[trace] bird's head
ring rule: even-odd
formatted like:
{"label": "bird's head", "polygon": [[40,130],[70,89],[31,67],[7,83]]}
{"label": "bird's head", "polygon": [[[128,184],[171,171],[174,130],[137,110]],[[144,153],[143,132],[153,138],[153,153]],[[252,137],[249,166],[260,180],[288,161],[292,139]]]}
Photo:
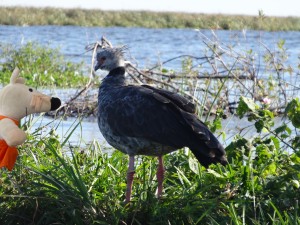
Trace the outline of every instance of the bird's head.
{"label": "bird's head", "polygon": [[124,55],[126,48],[126,46],[124,46],[120,47],[110,48],[110,47],[102,49],[97,53],[96,58],[96,64],[94,70],[96,71],[99,69],[110,71],[113,69],[121,66],[125,66],[124,59]]}

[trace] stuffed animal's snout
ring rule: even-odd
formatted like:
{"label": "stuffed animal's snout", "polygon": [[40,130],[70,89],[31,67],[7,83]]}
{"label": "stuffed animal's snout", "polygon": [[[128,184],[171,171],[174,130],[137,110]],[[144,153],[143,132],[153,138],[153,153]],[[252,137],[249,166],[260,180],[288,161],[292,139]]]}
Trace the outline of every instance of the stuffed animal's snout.
{"label": "stuffed animal's snout", "polygon": [[59,98],[52,97],[51,100],[51,110],[55,110],[59,108],[61,106],[61,102]]}
{"label": "stuffed animal's snout", "polygon": [[61,104],[61,102],[59,98],[51,97],[41,94],[34,94],[32,97],[30,105],[34,110],[36,112],[45,112],[51,110],[55,110],[59,108]]}

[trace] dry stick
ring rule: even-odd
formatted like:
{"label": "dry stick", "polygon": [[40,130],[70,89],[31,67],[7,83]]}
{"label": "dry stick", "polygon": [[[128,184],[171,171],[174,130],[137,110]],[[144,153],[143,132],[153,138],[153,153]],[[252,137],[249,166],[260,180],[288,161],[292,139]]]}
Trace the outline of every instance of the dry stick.
{"label": "dry stick", "polygon": [[[161,63],[161,65],[163,65],[167,63],[180,58],[187,57],[192,58],[198,60],[206,59],[206,57],[198,57],[190,55],[185,54],[185,55],[176,56],[176,57],[169,59]],[[149,69],[149,71],[151,71],[156,68],[160,66],[158,65],[155,66]]]}
{"label": "dry stick", "polygon": [[[213,75],[217,73],[215,73],[208,75],[199,75],[195,76],[191,75],[183,75],[167,74],[156,72],[149,70],[141,70],[142,72],[151,74],[152,75],[157,75],[165,77],[172,79],[177,78],[186,78],[203,79],[236,79],[237,76],[240,80],[252,80],[252,78],[246,75],[235,76],[231,75]],[[224,71],[219,72],[216,74],[219,74],[227,72],[229,72],[224,70]]]}
{"label": "dry stick", "polygon": [[[226,54],[236,59],[240,59],[238,61],[246,64],[247,65],[252,65],[245,59],[243,58],[247,58],[242,56],[239,53],[232,48],[230,47],[226,47],[230,50],[228,50],[222,47],[221,46],[218,41],[218,45],[216,45],[216,43],[210,40],[207,36],[200,32],[201,36],[203,36],[207,41],[212,42],[213,42],[215,46],[216,46],[222,51],[221,54],[216,52],[216,51],[211,48],[205,41],[203,41],[214,53],[214,54],[219,56],[219,58],[221,58],[220,56],[223,56],[221,55]],[[215,37],[217,40],[217,35],[215,34],[213,30],[212,29],[212,33]],[[223,42],[219,42],[222,44],[224,44]],[[237,56],[233,55],[236,54]],[[235,54],[232,54],[233,53]],[[251,76],[251,73],[250,74]]]}
{"label": "dry stick", "polygon": [[[127,70],[127,72],[133,80],[137,83],[141,85],[142,84],[144,84],[144,82],[142,82],[139,78],[134,75],[135,74],[129,73],[131,72]],[[126,64],[126,68],[130,67],[135,68],[131,62],[127,61]]]}
{"label": "dry stick", "polygon": [[[169,83],[162,81],[156,79],[147,75],[146,76],[147,70],[146,72],[141,70],[139,70],[131,64],[130,65],[138,74],[143,76],[148,79],[158,83],[160,83],[166,86],[170,87],[175,90],[175,91],[180,92],[180,89]],[[182,93],[189,97],[193,99],[198,103],[194,96],[191,95],[185,92]],[[202,88],[197,91],[207,92],[211,95],[215,94],[211,92]],[[150,75],[155,75],[155,73],[154,72],[150,72]],[[173,78],[171,77],[167,77],[171,79]],[[129,74],[132,76],[133,76],[133,74]],[[183,75],[182,78],[185,78]],[[174,77],[177,78],[177,77],[178,76]],[[160,75],[159,73],[158,75]],[[223,78],[225,78],[224,76]],[[143,81],[142,83],[144,83]]]}
{"label": "dry stick", "polygon": [[[219,39],[218,41],[218,45],[217,47],[222,51],[221,54],[221,55],[226,54],[235,58],[239,58],[239,61],[243,62],[247,64],[248,64],[248,61],[243,59],[240,54],[231,47],[225,46],[227,49],[223,48],[220,44],[226,45],[222,42],[219,42]],[[212,41],[208,38],[208,37],[201,32],[199,32],[203,38],[210,42],[211,42],[215,44],[217,43]],[[213,30],[211,30],[212,33],[217,40],[217,36]],[[239,56],[237,57],[230,53],[234,53]],[[202,42],[206,43],[205,41]],[[217,54],[220,55],[220,53]],[[230,50],[227,50],[228,49]]]}
{"label": "dry stick", "polygon": [[[206,91],[204,92],[204,96],[202,101],[203,103],[207,103],[208,99],[208,95],[211,82],[211,79],[209,79],[209,82],[206,86]],[[211,66],[214,70],[216,72],[215,68],[214,67],[212,62],[211,64],[211,62],[207,57],[207,61]],[[204,110],[202,108],[200,111],[201,118],[203,115]],[[211,109],[212,108],[208,109],[208,111],[207,115],[210,114],[211,114]]]}
{"label": "dry stick", "polygon": [[[141,71],[137,69],[137,68],[130,64],[129,64],[138,74],[143,76],[147,78],[148,79],[153,81],[164,85],[170,87],[177,92],[181,92],[182,91],[178,88],[166,82],[162,81],[159,80],[154,78],[147,75]],[[182,93],[192,99],[199,105],[200,105],[205,108],[206,111],[207,109],[207,107],[201,104],[201,102],[192,95],[183,91],[182,92]]]}
{"label": "dry stick", "polygon": [[[236,77],[237,76],[231,76],[229,75],[225,77],[220,75],[201,75],[203,76],[198,75],[197,77],[193,76],[183,75],[185,76],[180,76],[173,74],[167,74],[155,72],[152,70],[158,67],[158,65],[155,66],[142,72],[147,72],[151,74],[152,75],[154,74],[170,78],[192,78],[205,79],[209,78],[216,79],[220,79],[224,78],[235,79]],[[190,55],[182,55],[175,57],[165,61],[160,64],[162,65],[182,57],[189,57],[198,60],[202,60],[206,59],[206,61],[196,65],[200,65],[206,63],[204,62],[209,62],[209,60],[213,58],[212,56],[208,57],[209,56],[199,57],[198,57]],[[239,76],[239,79],[243,79],[247,80],[248,79],[252,79],[248,76],[243,75]],[[218,73],[217,74],[225,73],[229,71],[223,71]],[[229,53],[221,48],[219,49],[223,50],[225,54],[226,53],[229,54]],[[221,56],[223,54],[222,52]]]}
{"label": "dry stick", "polygon": [[274,55],[271,51],[265,44],[261,42],[261,43],[266,49],[272,57],[273,61],[272,59],[272,62],[275,68],[275,72],[276,71],[279,82],[279,85],[278,85],[281,90],[282,93],[284,97],[285,103],[286,105],[287,103],[287,98],[286,93],[282,86],[282,82],[280,76],[278,67],[276,63],[275,64],[275,59]]}
{"label": "dry stick", "polygon": [[84,93],[90,88],[95,77],[95,72],[93,68],[95,57],[95,56],[98,46],[100,46],[102,45],[98,42],[96,42],[94,46],[92,58],[91,66],[91,70],[89,80],[83,89],[81,90],[73,97],[67,102],[58,109],[58,111],[59,111],[66,108],[69,104],[78,98],[78,97]]}
{"label": "dry stick", "polygon": [[[215,102],[216,102],[216,100],[220,94],[222,89],[223,89],[223,88],[225,84],[228,79],[227,79],[225,80],[224,80],[219,88],[219,89],[216,96],[215,96],[211,105],[209,109],[209,112],[206,116],[205,122],[206,121],[207,121],[209,115]],[[236,60],[232,66],[231,67],[229,71],[228,70],[228,75],[230,74],[236,63],[238,59],[236,59]]]}
{"label": "dry stick", "polygon": [[[219,60],[227,71],[230,71],[230,73],[234,76],[237,81],[245,88],[252,97],[254,97],[254,93],[251,93],[251,92],[240,80],[234,73],[232,73],[230,69],[229,69],[225,63],[216,51],[212,48],[205,42],[203,43],[214,52]],[[239,57],[235,58],[239,61],[240,61]]]}
{"label": "dry stick", "polygon": [[129,76],[130,74],[130,76],[134,81],[140,85],[144,84],[144,82],[142,81],[133,74],[128,71],[127,72]]}

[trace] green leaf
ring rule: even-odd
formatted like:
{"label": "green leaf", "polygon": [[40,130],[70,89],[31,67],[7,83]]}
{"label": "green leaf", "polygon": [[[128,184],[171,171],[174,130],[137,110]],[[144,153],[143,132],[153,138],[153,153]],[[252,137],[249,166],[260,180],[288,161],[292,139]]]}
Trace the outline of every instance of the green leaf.
{"label": "green leaf", "polygon": [[220,174],[213,170],[209,169],[207,169],[207,173],[209,173],[213,175],[218,178],[224,178],[224,176]]}
{"label": "green leaf", "polygon": [[274,145],[277,150],[279,150],[280,146],[280,142],[278,138],[274,137],[270,137],[270,138],[273,142]]}
{"label": "green leaf", "polygon": [[278,41],[280,42],[277,43],[277,45],[279,49],[283,49],[285,42],[286,41],[282,39]]}
{"label": "green leaf", "polygon": [[290,128],[287,128],[289,127],[285,124],[284,124],[280,126],[275,129],[274,132],[277,134],[285,132],[288,132],[289,135],[291,132]]}
{"label": "green leaf", "polygon": [[198,161],[194,158],[196,157],[192,157],[190,155],[188,159],[189,167],[195,174],[199,174],[199,166],[198,168],[199,164]]}
{"label": "green leaf", "polygon": [[169,72],[168,69],[164,68],[162,69],[162,73],[166,73]]}
{"label": "green leaf", "polygon": [[300,184],[298,180],[291,180],[292,185],[296,188],[298,188],[296,189],[300,188]]}
{"label": "green leaf", "polygon": [[264,126],[264,122],[261,120],[257,120],[259,121],[255,122],[255,127],[257,130],[257,132],[261,132],[263,130]]}
{"label": "green leaf", "polygon": [[295,112],[292,119],[291,118],[292,124],[295,126],[293,127],[300,128],[300,112]]}
{"label": "green leaf", "polygon": [[292,146],[296,149],[300,149],[300,136],[296,136],[292,141]]}
{"label": "green leaf", "polygon": [[237,113],[241,119],[243,117],[245,113],[250,112],[254,112],[259,108],[257,104],[251,99],[241,96],[240,99],[239,104],[237,109]]}
{"label": "green leaf", "polygon": [[277,166],[275,162],[274,162],[270,164],[266,167],[265,168],[262,174],[264,176],[272,175],[276,174],[276,172]]}
{"label": "green leaf", "polygon": [[291,121],[294,127],[295,126],[296,128],[300,128],[300,102],[298,98],[296,98],[289,102],[285,110],[285,114]]}
{"label": "green leaf", "polygon": [[225,149],[226,153],[227,153],[228,159],[233,158],[238,159],[240,162],[243,158],[243,150],[248,151],[249,151],[249,141],[243,137],[237,136],[237,139],[231,142]]}

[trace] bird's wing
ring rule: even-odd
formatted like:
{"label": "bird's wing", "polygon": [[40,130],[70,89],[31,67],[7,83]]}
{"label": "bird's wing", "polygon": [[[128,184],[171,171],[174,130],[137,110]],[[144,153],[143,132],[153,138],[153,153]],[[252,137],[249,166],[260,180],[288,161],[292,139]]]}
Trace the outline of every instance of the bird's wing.
{"label": "bird's wing", "polygon": [[163,144],[175,147],[182,147],[186,145],[191,137],[192,133],[196,132],[203,141],[209,140],[210,136],[209,132],[205,125],[192,114],[182,109],[186,106],[178,100],[185,99],[172,95],[168,92],[156,91],[156,89],[140,86],[126,86],[115,92],[116,99],[108,107],[110,108],[107,121],[115,135],[123,136],[140,137]]}
{"label": "bird's wing", "polygon": [[195,105],[189,100],[186,98],[176,93],[162,89],[160,89],[147,85],[141,85],[144,87],[153,91],[152,93],[155,95],[155,94],[159,94],[159,95],[164,97],[168,99],[178,106],[181,109],[187,112],[191,113],[195,113],[196,109]]}
{"label": "bird's wing", "polygon": [[[207,126],[194,115],[196,111],[196,107],[195,106],[191,101],[184,97],[176,93],[171,92],[163,89],[159,89],[148,85],[143,85],[141,86],[151,90],[151,95],[159,101],[163,103],[169,103],[171,107],[174,111],[174,107],[173,104],[177,106],[175,110],[181,114],[181,116],[185,121],[187,126],[188,126],[192,129],[194,133],[204,140],[209,140],[210,135],[209,135]],[[178,108],[180,109],[182,110],[178,110]]]}

